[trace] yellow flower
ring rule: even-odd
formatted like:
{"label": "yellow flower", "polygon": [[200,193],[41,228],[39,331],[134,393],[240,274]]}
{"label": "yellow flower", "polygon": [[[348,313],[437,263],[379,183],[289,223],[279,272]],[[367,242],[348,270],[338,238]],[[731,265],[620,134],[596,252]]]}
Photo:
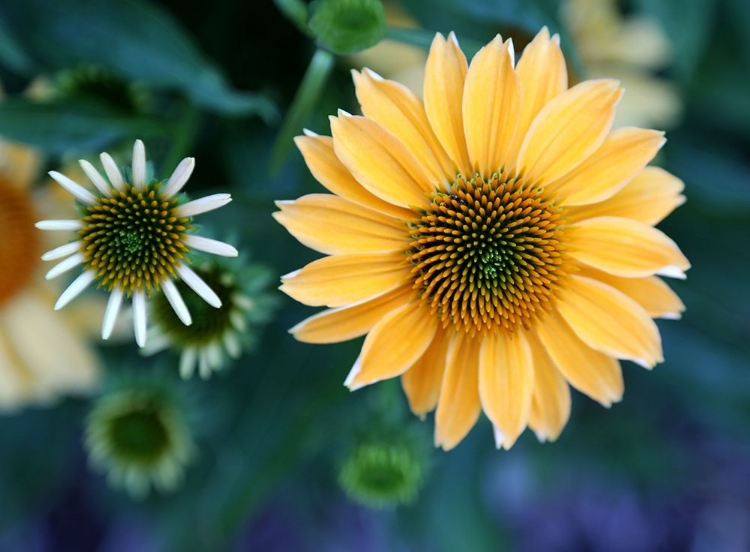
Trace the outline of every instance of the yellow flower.
{"label": "yellow flower", "polygon": [[[87,328],[78,321],[76,314],[63,320],[53,315],[49,307],[54,304],[56,289],[42,277],[38,256],[47,244],[33,226],[40,209],[59,213],[46,188],[40,190],[40,195],[32,195],[31,184],[39,164],[38,155],[28,147],[0,141],[0,232],[4,238],[0,242],[0,373],[0,411],[9,411],[30,403],[48,402],[63,393],[81,393],[92,389],[98,383],[99,361],[87,342]],[[88,308],[96,308],[89,303]]]}
{"label": "yellow flower", "polygon": [[683,201],[681,181],[660,168],[645,167],[664,143],[663,133],[636,128],[610,129],[622,88],[613,80],[586,81],[568,89],[566,67],[557,36],[550,38],[546,27],[534,38],[515,67],[512,43],[498,37],[479,51],[469,66],[454,37],[435,36],[427,62],[423,102],[402,86],[369,72],[353,73],[363,117],[343,113],[331,118],[332,138],[309,134],[296,140],[312,173],[332,194],[315,194],[280,203],[275,218],[305,245],[329,255],[283,277],[282,291],[306,305],[330,307],[291,329],[297,340],[313,343],[337,342],[369,334],[345,384],[353,389],[399,375],[413,412],[421,417],[435,408],[435,444],[449,450],[460,442],[484,411],[494,426],[497,445],[510,448],[528,424],[541,440],[557,438],[570,414],[569,384],[606,406],[620,400],[624,389],[619,360],[628,359],[649,368],[663,360],[660,336],[652,317],[679,318],[684,305],[656,274],[682,278],[690,265],[673,241],[653,227]]}

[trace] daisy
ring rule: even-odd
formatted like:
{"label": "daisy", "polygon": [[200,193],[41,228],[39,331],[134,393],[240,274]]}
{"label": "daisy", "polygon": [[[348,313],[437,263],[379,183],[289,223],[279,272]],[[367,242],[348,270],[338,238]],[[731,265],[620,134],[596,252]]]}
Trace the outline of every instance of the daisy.
{"label": "daisy", "polygon": [[146,341],[147,314],[146,297],[161,289],[182,323],[190,326],[192,318],[172,279],[179,277],[212,307],[219,308],[222,303],[216,293],[190,268],[188,254],[191,249],[229,257],[237,256],[237,250],[229,244],[191,234],[193,216],[222,207],[231,201],[230,194],[217,194],[188,202],[180,191],[191,175],[195,165],[194,158],[184,158],[166,183],[148,178],[144,143],[138,139],[133,148],[132,178],[123,175],[109,154],[103,152],[100,157],[108,180],[102,177],[95,167],[85,160],[80,161],[81,167],[96,189],[94,193],[59,172],[51,171],[50,176],[75,197],[79,205],[80,217],[72,220],[44,220],[35,224],[41,230],[76,231],[79,239],[51,250],[42,256],[44,261],[64,259],[47,273],[47,279],[54,278],[80,265],[84,270],[62,294],[55,305],[55,310],[62,308],[95,281],[111,293],[102,325],[102,338],[107,339],[111,334],[124,297],[132,297],[136,343],[142,348]]}
{"label": "daisy", "polygon": [[556,439],[570,414],[569,384],[606,406],[620,400],[624,388],[619,360],[630,360],[648,368],[663,360],[659,333],[652,317],[679,318],[683,303],[657,275],[683,278],[689,264],[674,242],[653,226],[682,202],[682,182],[664,170],[646,166],[664,143],[663,133],[639,128],[610,129],[622,91],[616,80],[588,80],[568,89],[566,64],[558,42],[545,28],[534,38],[516,65],[512,42],[496,37],[468,64],[454,35],[435,37],[428,56],[423,102],[406,88],[366,70],[353,76],[364,117],[341,112],[331,119],[332,138],[307,133],[296,141],[314,177],[332,192],[278,203],[276,219],[304,244],[329,255],[283,277],[281,290],[306,305],[330,307],[292,328],[295,338],[309,343],[331,343],[368,335],[345,383],[351,390],[399,375],[413,412],[420,417],[435,409],[435,444],[447,450],[457,445],[472,428],[483,410],[493,424],[497,447],[510,448],[528,425],[541,440]]}
{"label": "daisy", "polygon": [[0,140],[0,228],[3,238],[0,242],[0,383],[0,412],[10,412],[29,404],[47,404],[62,395],[87,393],[98,385],[100,362],[89,341],[90,337],[86,320],[98,305],[94,303],[79,305],[62,320],[49,310],[58,291],[52,283],[44,282],[40,274],[39,254],[43,247],[54,246],[49,240],[43,240],[33,225],[40,212],[64,214],[67,206],[56,201],[51,186],[41,186],[34,193],[32,186],[41,160],[35,151],[25,146]]}

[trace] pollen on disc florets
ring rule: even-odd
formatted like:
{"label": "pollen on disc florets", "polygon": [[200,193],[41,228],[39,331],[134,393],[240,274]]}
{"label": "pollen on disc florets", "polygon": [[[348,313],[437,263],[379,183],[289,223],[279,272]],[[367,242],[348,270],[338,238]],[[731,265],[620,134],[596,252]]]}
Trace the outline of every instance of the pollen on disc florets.
{"label": "pollen on disc florets", "polygon": [[0,242],[0,265],[3,269],[0,279],[0,305],[13,296],[28,282],[38,262],[38,254],[39,242],[38,235],[34,227],[35,216],[28,195],[23,191],[18,189],[10,183],[0,180],[0,232],[4,238]]}
{"label": "pollen on disc florets", "polygon": [[166,198],[162,192],[160,182],[152,181],[147,187],[139,189],[126,183],[123,190],[113,190],[111,197],[99,197],[94,205],[81,206],[84,227],[79,230],[86,268],[95,272],[100,284],[108,290],[118,286],[129,296],[136,290],[147,291],[158,290],[162,281],[176,275],[176,270],[188,249],[185,244],[186,232],[190,230],[190,218],[178,216],[179,197]]}
{"label": "pollen on disc florets", "polygon": [[562,217],[564,213],[541,189],[524,182],[523,178],[495,174],[486,180],[478,174],[468,181],[460,174],[448,191],[436,191],[430,206],[419,212],[420,218],[410,223],[411,244],[407,256],[413,267],[414,288],[419,291],[421,298],[440,319],[445,328],[451,325],[458,330],[473,334],[500,331],[512,332],[519,327],[529,327],[540,314],[551,306],[555,293],[566,273],[565,241]]}

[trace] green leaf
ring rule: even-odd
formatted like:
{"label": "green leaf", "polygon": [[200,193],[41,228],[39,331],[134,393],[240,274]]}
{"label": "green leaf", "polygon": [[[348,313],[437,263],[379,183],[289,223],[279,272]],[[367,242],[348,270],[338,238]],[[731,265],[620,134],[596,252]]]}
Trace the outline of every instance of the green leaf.
{"label": "green leaf", "polygon": [[125,116],[104,105],[91,102],[80,102],[72,101],[49,103],[35,103],[25,98],[15,97],[0,103],[0,134],[9,139],[30,144],[53,154],[61,154],[71,151],[89,151],[99,149],[127,136],[131,137],[165,133],[169,131],[168,123],[149,117]]}
{"label": "green leaf", "polygon": [[4,20],[0,17],[0,61],[9,67],[21,73],[28,73],[32,65],[31,61],[13,33]]}
{"label": "green leaf", "polygon": [[277,117],[276,109],[270,100],[262,95],[235,90],[230,86],[221,70],[201,52],[191,38],[169,14],[159,7],[143,0],[122,0],[117,2],[77,0],[28,0],[9,7],[0,7],[0,17],[7,16],[10,25],[26,29],[22,39],[27,50],[44,65],[53,68],[69,67],[82,60],[101,64],[116,70],[128,78],[145,82],[155,87],[178,89],[185,93],[193,102],[210,111],[235,116],[256,114],[269,121]]}
{"label": "green leaf", "polygon": [[308,26],[315,36],[320,46],[338,54],[347,54],[359,51],[375,45],[385,36],[385,14],[381,0],[315,0],[310,5]]}

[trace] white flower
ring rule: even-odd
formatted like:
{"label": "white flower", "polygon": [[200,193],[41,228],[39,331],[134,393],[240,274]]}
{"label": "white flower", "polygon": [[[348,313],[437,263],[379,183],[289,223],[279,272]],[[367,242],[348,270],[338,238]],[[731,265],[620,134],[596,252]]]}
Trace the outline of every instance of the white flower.
{"label": "white flower", "polygon": [[107,180],[88,161],[80,160],[81,167],[96,189],[94,193],[59,172],[51,171],[49,175],[78,200],[80,217],[73,220],[43,220],[35,225],[42,230],[76,231],[79,239],[51,250],[41,257],[45,261],[63,259],[47,273],[47,279],[54,278],[80,265],[84,270],[60,296],[54,310],[62,308],[95,281],[111,293],[103,321],[102,336],[106,340],[111,334],[124,297],[132,298],[136,342],[142,348],[146,341],[147,314],[146,299],[153,291],[162,290],[181,321],[186,325],[192,324],[191,315],[172,280],[178,276],[211,306],[219,309],[221,301],[214,291],[190,268],[186,253],[192,249],[229,257],[237,256],[237,250],[229,244],[191,234],[193,216],[222,207],[231,201],[230,194],[216,194],[189,202],[179,193],[193,172],[195,162],[192,157],[183,160],[166,183],[156,180],[148,181],[145,149],[142,141],[138,140],[134,144],[131,182],[126,181],[110,155],[103,152],[100,157]]}

